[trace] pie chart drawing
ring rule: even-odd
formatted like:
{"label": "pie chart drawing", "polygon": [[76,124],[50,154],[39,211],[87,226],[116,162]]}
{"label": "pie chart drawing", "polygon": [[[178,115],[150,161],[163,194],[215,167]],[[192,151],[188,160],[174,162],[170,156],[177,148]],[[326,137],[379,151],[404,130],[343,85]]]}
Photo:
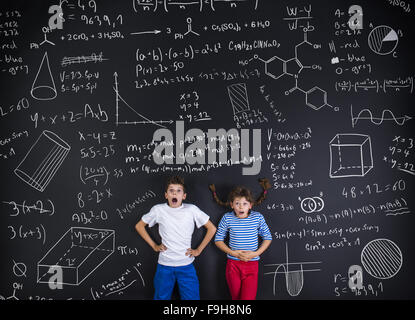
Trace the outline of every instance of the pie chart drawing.
{"label": "pie chart drawing", "polygon": [[382,25],[376,27],[369,33],[368,40],[368,44],[371,50],[375,53],[381,55],[387,55],[393,52],[397,48],[399,38],[395,30],[388,26]]}

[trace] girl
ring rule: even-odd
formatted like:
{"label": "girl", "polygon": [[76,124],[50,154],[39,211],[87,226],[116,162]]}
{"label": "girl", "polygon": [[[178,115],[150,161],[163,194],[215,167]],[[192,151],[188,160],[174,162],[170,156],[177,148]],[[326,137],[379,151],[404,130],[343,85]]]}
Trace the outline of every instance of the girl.
{"label": "girl", "polygon": [[[270,185],[267,179],[260,179],[263,190],[261,196],[255,201],[250,190],[244,187],[239,186],[233,189],[229,196],[228,203],[221,202],[216,194],[214,185],[209,186],[217,203],[224,205],[229,205],[234,211],[225,213],[219,224],[215,239],[216,246],[227,254],[226,278],[232,300],[254,300],[256,297],[258,281],[258,263],[259,257],[269,246],[272,240],[271,234],[262,214],[251,209],[254,204],[260,204],[264,199]],[[224,241],[228,232],[229,234],[229,247]],[[262,237],[262,243],[258,248],[258,236]]]}

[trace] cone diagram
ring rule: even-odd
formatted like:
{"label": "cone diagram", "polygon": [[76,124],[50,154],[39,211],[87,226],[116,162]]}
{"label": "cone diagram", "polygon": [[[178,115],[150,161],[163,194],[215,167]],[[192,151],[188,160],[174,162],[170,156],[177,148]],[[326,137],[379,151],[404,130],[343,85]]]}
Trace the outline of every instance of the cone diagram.
{"label": "cone diagram", "polygon": [[51,71],[48,56],[46,51],[40,64],[39,69],[33,82],[31,90],[31,95],[34,99],[41,100],[51,100],[57,97],[57,93],[56,88],[53,77]]}

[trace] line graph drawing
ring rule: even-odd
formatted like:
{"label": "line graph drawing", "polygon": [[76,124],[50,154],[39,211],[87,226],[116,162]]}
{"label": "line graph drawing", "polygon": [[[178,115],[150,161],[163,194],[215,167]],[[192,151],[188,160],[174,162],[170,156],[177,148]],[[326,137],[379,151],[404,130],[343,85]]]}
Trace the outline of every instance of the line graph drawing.
{"label": "line graph drawing", "polygon": [[361,260],[364,267],[367,272],[372,276],[378,279],[389,279],[395,276],[399,271],[403,263],[403,258],[402,253],[399,247],[392,241],[388,239],[381,238],[370,241],[363,249],[361,253]]}
{"label": "line graph drawing", "polygon": [[57,92],[54,80],[51,72],[49,60],[47,52],[45,52],[41,62],[37,73],[32,85],[30,93],[33,98],[37,100],[52,100],[56,98]]}
{"label": "line graph drawing", "polygon": [[[301,293],[304,283],[304,272],[316,272],[322,270],[319,268],[307,268],[308,266],[321,263],[322,262],[289,262],[288,251],[288,245],[287,241],[285,245],[286,249],[286,263],[270,264],[265,264],[264,267],[277,267],[273,272],[267,272],[263,275],[274,275],[273,282],[273,295],[276,296],[276,280],[277,274],[284,274],[285,276],[286,287],[287,291],[290,296],[297,296]],[[278,271],[281,267],[283,271]]]}
{"label": "line graph drawing", "polygon": [[39,191],[43,192],[60,167],[67,156],[71,148],[66,142],[54,133],[45,129],[29,150],[14,172],[20,179],[35,189]]}
{"label": "line graph drawing", "polygon": [[[357,116],[356,117],[353,113],[353,107],[351,104],[351,113],[352,127],[354,128],[358,121],[361,120],[369,120],[374,124],[378,126],[379,126],[385,121],[394,121],[397,125],[402,126],[408,121],[412,119],[413,118],[407,115],[396,117],[392,111],[388,109],[383,110],[382,113],[381,117],[374,117],[372,112],[368,109],[367,108],[363,109],[359,112]],[[364,115],[367,114],[367,116]]]}
{"label": "line graph drawing", "polygon": [[[116,71],[114,74],[114,86],[113,88],[115,93],[116,101],[116,123],[115,121],[116,126],[121,125],[126,125],[149,124],[153,124],[160,127],[167,128],[162,124],[169,124],[173,123],[173,120],[151,120],[145,116],[138,112],[126,102],[120,94],[118,86],[119,85],[118,80],[118,74]],[[130,115],[141,120],[129,121],[128,120],[122,121],[119,120],[120,116],[120,109],[124,110],[128,110]]]}
{"label": "line graph drawing", "polygon": [[77,227],[71,227],[51,248],[37,263],[37,283],[49,283],[49,268],[56,265],[62,269],[63,275],[61,284],[72,285],[79,285],[95,271],[110,256],[114,253],[115,243],[115,234],[114,230]]}

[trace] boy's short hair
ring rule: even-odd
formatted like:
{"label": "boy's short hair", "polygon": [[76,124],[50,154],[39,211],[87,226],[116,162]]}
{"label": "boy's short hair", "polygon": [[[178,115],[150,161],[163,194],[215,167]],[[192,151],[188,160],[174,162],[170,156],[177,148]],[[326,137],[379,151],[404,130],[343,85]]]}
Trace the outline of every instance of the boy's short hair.
{"label": "boy's short hair", "polygon": [[241,186],[237,186],[229,193],[228,200],[230,203],[234,201],[235,198],[240,198],[245,197],[246,200],[252,204],[254,204],[255,201],[251,192],[248,188]]}
{"label": "boy's short hair", "polygon": [[177,175],[175,176],[170,176],[166,181],[165,188],[165,192],[167,192],[169,185],[173,184],[177,184],[182,186],[183,188],[184,193],[186,193],[186,187],[184,182],[184,178],[181,177]]}

